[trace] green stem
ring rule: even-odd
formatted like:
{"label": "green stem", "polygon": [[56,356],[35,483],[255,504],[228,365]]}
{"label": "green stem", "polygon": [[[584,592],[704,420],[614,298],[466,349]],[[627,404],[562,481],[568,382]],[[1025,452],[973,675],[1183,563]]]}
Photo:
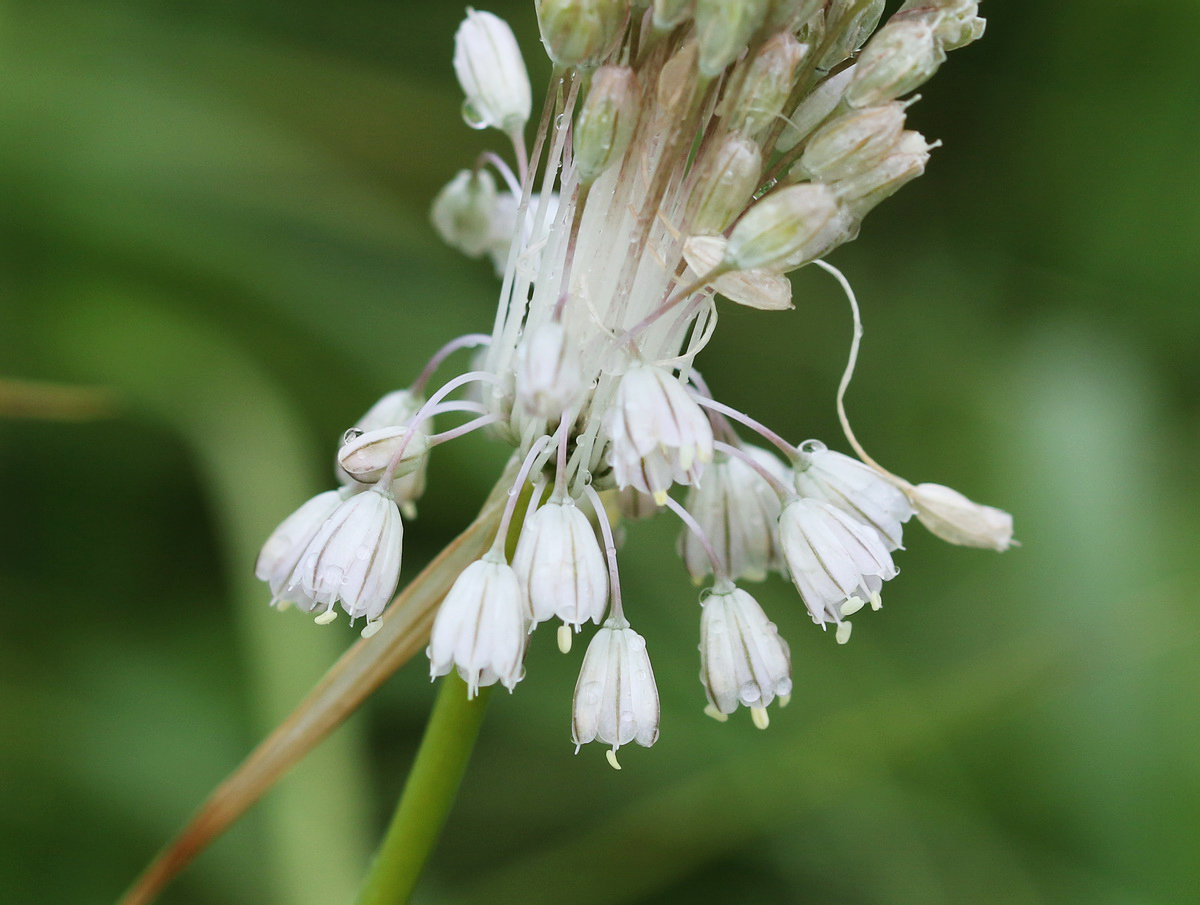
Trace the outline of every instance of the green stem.
{"label": "green stem", "polygon": [[483,719],[490,687],[481,688],[474,700],[468,700],[466,684],[452,672],[443,681],[416,758],[390,824],[360,892],[356,905],[400,905],[407,902],[448,816],[469,761]]}

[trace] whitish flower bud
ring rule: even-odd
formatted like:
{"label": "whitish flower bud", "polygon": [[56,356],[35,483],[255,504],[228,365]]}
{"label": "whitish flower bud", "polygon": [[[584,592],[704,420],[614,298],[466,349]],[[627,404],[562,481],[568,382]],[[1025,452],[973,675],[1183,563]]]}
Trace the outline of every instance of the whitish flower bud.
{"label": "whitish flower bud", "polygon": [[595,65],[611,51],[620,37],[629,12],[629,3],[625,0],[538,0],[536,7],[539,26],[543,42],[551,59],[558,65],[566,67]]}
{"label": "whitish flower bud", "polygon": [[603,66],[594,74],[591,88],[577,115],[573,140],[574,162],[582,184],[587,185],[594,181],[604,170],[622,158],[631,139],[637,122],[640,100],[640,88],[632,68],[620,66]]}
{"label": "whitish flower bud", "polygon": [[752,709],[757,726],[766,727],[766,708],[776,697],[787,698],[792,689],[789,648],[756,600],[749,593],[737,588],[717,589],[702,602],[700,655],[701,659],[701,677],[714,716],[721,718],[734,712],[740,704]]}
{"label": "whitish flower bud", "polygon": [[908,94],[929,79],[945,59],[945,54],[935,37],[934,20],[924,17],[915,17],[889,22],[871,39],[858,58],[855,76],[845,95],[846,102],[853,107],[864,107],[882,104]]}
{"label": "whitish flower bud", "polygon": [[904,131],[897,142],[884,158],[871,167],[848,178],[830,183],[831,187],[854,215],[861,218],[878,204],[893,194],[910,181],[923,174],[932,146],[927,143],[921,134],[913,131]]}
{"label": "whitish flower bud", "polygon": [[300,558],[316,534],[344,500],[343,492],[332,490],[320,494],[307,501],[280,524],[266,541],[256,562],[255,573],[257,578],[268,583],[273,596],[272,604],[300,604],[302,609],[311,610],[313,603],[291,579]]}
{"label": "whitish flower bud", "polygon": [[760,183],[762,164],[761,150],[755,141],[736,135],[729,135],[721,143],[708,147],[698,164],[695,184],[687,203],[685,221],[688,230],[695,235],[719,235],[740,215]]}
{"label": "whitish flower bud", "polygon": [[844,93],[853,77],[855,66],[851,65],[825,79],[798,105],[783,130],[777,143],[778,151],[788,151],[805,139],[833,113],[841,101]]}
{"label": "whitish flower bud", "polygon": [[521,130],[529,118],[531,109],[531,89],[526,69],[516,39],[507,23],[491,13],[468,9],[467,16],[456,33],[453,63],[457,77],[466,97],[463,109],[464,118],[472,128],[495,127],[507,132]]}
{"label": "whitish flower bud", "polygon": [[[623,618],[609,618],[594,636],[587,649],[576,686],[573,705],[572,738],[577,747],[596,740],[611,745],[614,753],[620,746],[634,741],[647,748],[658,739],[659,715],[659,698],[644,638],[632,629]],[[609,756],[610,763],[619,769],[614,755]]]}
{"label": "whitish flower bud", "polygon": [[609,439],[608,458],[618,488],[632,486],[655,497],[655,502],[661,505],[673,483],[694,484],[712,456],[713,438],[709,419],[678,379],[663,368],[635,362],[620,379],[613,403],[604,416],[603,427]]}
{"label": "whitish flower bud", "polygon": [[670,30],[684,21],[692,14],[694,6],[694,0],[653,0],[653,24],[655,28],[664,31]]}
{"label": "whitish flower bud", "polygon": [[825,0],[772,0],[764,25],[764,29],[769,32],[780,30],[794,31],[813,18],[822,8]]}
{"label": "whitish flower bud", "polygon": [[532,515],[523,526],[513,560],[513,566],[524,592],[533,623],[537,624],[556,617],[577,630],[587,621],[601,623],[608,599],[608,574],[606,560],[589,520],[570,498],[552,499]]}
{"label": "whitish flower bud", "polygon": [[544,322],[528,332],[517,348],[515,384],[517,401],[523,411],[536,417],[557,418],[579,401],[584,389],[579,353],[563,325],[556,322]]}
{"label": "whitish flower bud", "polygon": [[809,48],[797,40],[791,32],[784,31],[775,35],[763,44],[746,66],[744,77],[736,91],[725,96],[718,110],[724,125],[731,131],[754,139],[774,124],[791,92],[800,66]]}
{"label": "whitish flower bud", "polygon": [[[792,308],[792,284],[787,278],[771,271],[756,269],[734,271],[720,275],[709,284],[719,293],[735,303],[761,310],[784,310]],[[690,269],[687,279],[700,279],[723,262],[728,241],[720,236],[692,236],[685,241],[683,255]]]}
{"label": "whitish flower bud", "polygon": [[[776,493],[751,466],[739,458],[720,456],[706,471],[702,484],[689,490],[686,501],[686,507],[703,531],[727,575],[733,579],[763,580],[779,560],[777,525],[782,506]],[[679,552],[692,579],[698,584],[711,573],[711,564],[705,550],[693,532],[685,528],[679,539]],[[786,471],[778,459],[765,451],[751,448],[756,459],[786,482]]]}
{"label": "whitish flower bud", "polygon": [[852,111],[835,119],[820,129],[811,137],[800,160],[801,169],[813,179],[827,182],[857,175],[877,164],[898,143],[905,121],[904,106],[898,102]]}
{"label": "whitish flower bud", "polygon": [[750,39],[763,23],[769,6],[769,0],[696,0],[694,17],[700,53],[699,68],[702,75],[709,78],[715,77],[729,64],[738,58],[746,48]]}
{"label": "whitish flower bud", "polygon": [[[392,391],[380,399],[355,423],[352,431],[366,433],[386,427],[404,427],[418,411],[426,400],[407,389]],[[424,494],[426,483],[426,474],[429,457],[427,451],[409,471],[407,463],[393,480],[391,489],[404,517],[408,519],[416,518],[417,513],[415,502]],[[335,456],[335,472],[340,482],[345,483],[356,480],[344,471]],[[426,436],[433,432],[434,419],[428,418],[418,427]]]}
{"label": "whitish flower bud", "polygon": [[437,232],[446,243],[470,257],[479,257],[488,251],[493,242],[493,224],[498,201],[496,188],[492,175],[485,170],[464,170],[460,171],[435,197],[431,210],[431,220]]}
{"label": "whitish flower bud", "polygon": [[480,687],[493,685],[498,681],[511,691],[523,676],[523,660],[527,637],[527,620],[518,580],[515,571],[501,559],[488,555],[466,568],[455,582],[437,611],[427,652],[430,661],[431,677],[446,675],[455,667],[468,686],[468,695],[473,698]]}
{"label": "whitish flower bud", "polygon": [[[333,511],[308,543],[287,583],[287,590],[280,597],[294,601],[305,610],[321,609],[325,621],[332,621],[333,606],[338,603],[353,619],[364,615],[368,621],[376,620],[392,597],[397,584],[401,562],[403,526],[400,514],[387,488],[377,486],[352,496]],[[290,596],[297,587],[300,592],[294,597]]]}
{"label": "whitish flower bud", "polygon": [[882,581],[889,580],[898,573],[879,533],[835,507],[815,499],[796,498],[783,507],[779,525],[780,543],[790,576],[815,623],[824,625],[831,622],[839,624],[839,641],[843,640],[844,632],[840,627],[844,618],[860,608],[867,600],[877,609]]}
{"label": "whitish flower bud", "polygon": [[804,496],[822,500],[842,510],[859,521],[876,529],[890,551],[902,547],[902,525],[913,516],[913,508],[905,494],[873,468],[858,460],[826,448],[820,441],[811,440],[801,445],[802,457],[794,472],[794,484],[797,492]]}
{"label": "whitish flower bud", "polygon": [[825,16],[826,28],[838,29],[825,54],[818,62],[818,69],[829,70],[855,53],[874,31],[884,11],[886,0],[873,0],[855,14],[850,15],[861,0],[830,0]]}
{"label": "whitish flower bud", "polygon": [[1012,515],[992,507],[976,503],[951,488],[939,484],[925,483],[911,488],[911,499],[916,508],[918,519],[934,534],[948,543],[996,550],[1002,553],[1014,544]]}
{"label": "whitish flower bud", "polygon": [[901,18],[910,15],[941,15],[936,19],[935,36],[945,51],[957,49],[982,37],[986,27],[986,20],[978,16],[978,0],[907,0],[894,18]]}
{"label": "whitish flower bud", "polygon": [[853,227],[852,219],[831,190],[821,184],[804,184],[776,190],[759,201],[736,224],[731,234],[725,257],[726,263],[739,270],[763,268],[784,270],[821,256],[849,235]]}
{"label": "whitish flower bud", "polygon": [[[518,266],[525,274],[536,275],[540,268],[541,250],[556,218],[559,200],[555,192],[548,196],[546,211],[542,224],[542,228],[536,240],[533,233],[537,225],[536,213],[541,203],[541,195],[535,193],[531,196],[523,223],[521,240],[525,255]],[[511,192],[504,192],[499,197],[492,221],[492,236],[489,254],[493,262],[497,276],[503,276],[512,244],[516,237],[519,201]]]}
{"label": "whitish flower bud", "polygon": [[[403,427],[389,427],[367,432],[348,431],[344,442],[338,453],[338,462],[344,472],[360,483],[372,483],[379,480],[403,445],[403,451],[393,474],[397,476],[403,476],[417,469],[428,450],[428,441],[424,433]],[[411,434],[406,444],[405,438]]]}

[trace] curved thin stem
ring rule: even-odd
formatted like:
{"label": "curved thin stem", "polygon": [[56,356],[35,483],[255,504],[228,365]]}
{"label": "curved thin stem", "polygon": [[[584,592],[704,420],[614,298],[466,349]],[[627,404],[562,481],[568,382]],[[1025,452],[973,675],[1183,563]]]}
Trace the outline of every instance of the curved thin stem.
{"label": "curved thin stem", "polygon": [[443,679],[428,725],[391,822],[367,875],[357,900],[358,905],[402,905],[407,902],[434,847],[452,807],[484,717],[490,687],[481,688],[472,700],[468,698],[465,683],[452,672]]}

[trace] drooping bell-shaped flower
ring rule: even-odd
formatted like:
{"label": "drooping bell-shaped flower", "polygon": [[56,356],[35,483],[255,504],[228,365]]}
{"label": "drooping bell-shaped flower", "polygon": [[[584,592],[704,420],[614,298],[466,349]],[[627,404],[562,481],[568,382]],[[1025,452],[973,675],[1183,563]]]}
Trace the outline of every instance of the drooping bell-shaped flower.
{"label": "drooping bell-shaped flower", "polygon": [[741,706],[750,707],[756,724],[765,729],[767,723],[766,708],[777,696],[786,701],[792,688],[789,648],[755,599],[747,592],[735,587],[717,588],[702,601],[701,632],[701,677],[710,705],[709,714],[721,720]]}
{"label": "drooping bell-shaped flower", "polygon": [[474,697],[479,688],[499,682],[511,692],[523,676],[523,661],[527,637],[525,609],[516,573],[499,555],[489,553],[463,570],[440,606],[436,615],[427,652],[430,662],[431,677],[446,675],[455,667],[468,686],[468,695]]}
{"label": "drooping bell-shaped flower", "polygon": [[784,506],[780,517],[779,534],[783,554],[791,578],[816,624],[838,623],[840,642],[848,636],[848,630],[842,628],[844,618],[868,601],[877,609],[881,584],[895,576],[897,571],[882,539],[876,530],[859,522],[836,507],[818,500],[797,497]]}
{"label": "drooping bell-shaped flower", "polygon": [[660,505],[672,483],[695,484],[712,455],[713,436],[709,419],[678,379],[661,367],[637,362],[621,377],[613,404],[605,415],[604,428],[610,440],[609,457],[618,487],[632,487],[652,495]]}
{"label": "drooping bell-shaped flower", "polygon": [[648,747],[656,742],[659,730],[659,698],[644,638],[632,629],[623,617],[611,617],[595,634],[586,651],[574,695],[572,730],[572,738],[577,747],[597,740],[611,746],[609,762],[619,770],[614,753],[620,746],[632,742]]}
{"label": "drooping bell-shaped flower", "polygon": [[319,494],[307,501],[281,523],[264,544],[256,562],[255,573],[258,579],[267,582],[273,595],[272,604],[285,608],[292,603],[307,611],[313,609],[313,602],[297,584],[291,582],[292,574],[312,539],[343,502],[350,491],[331,490]]}

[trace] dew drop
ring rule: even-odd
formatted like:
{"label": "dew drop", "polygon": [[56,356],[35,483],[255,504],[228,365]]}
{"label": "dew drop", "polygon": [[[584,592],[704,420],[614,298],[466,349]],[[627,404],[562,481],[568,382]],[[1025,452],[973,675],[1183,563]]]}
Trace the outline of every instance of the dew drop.
{"label": "dew drop", "polygon": [[746,705],[750,705],[758,701],[761,697],[761,692],[757,684],[752,682],[747,682],[741,686],[739,693],[740,700]]}
{"label": "dew drop", "polygon": [[567,116],[563,113],[559,113],[555,119],[555,127],[557,130],[561,130],[567,125]]}
{"label": "dew drop", "polygon": [[646,646],[644,638],[636,633],[631,633],[628,642],[629,650],[635,652],[644,650]]}
{"label": "dew drop", "polygon": [[370,548],[366,545],[360,545],[355,551],[355,558],[361,561],[365,560],[370,556]]}
{"label": "dew drop", "polygon": [[485,128],[488,124],[486,118],[468,101],[464,101],[461,110],[462,117],[467,126],[477,130]]}
{"label": "dew drop", "polygon": [[580,693],[580,698],[584,704],[592,705],[596,704],[600,701],[602,689],[600,682],[589,682],[582,687]]}
{"label": "dew drop", "polygon": [[342,440],[343,445],[351,442],[364,434],[363,430],[355,428],[350,428],[344,434]]}

